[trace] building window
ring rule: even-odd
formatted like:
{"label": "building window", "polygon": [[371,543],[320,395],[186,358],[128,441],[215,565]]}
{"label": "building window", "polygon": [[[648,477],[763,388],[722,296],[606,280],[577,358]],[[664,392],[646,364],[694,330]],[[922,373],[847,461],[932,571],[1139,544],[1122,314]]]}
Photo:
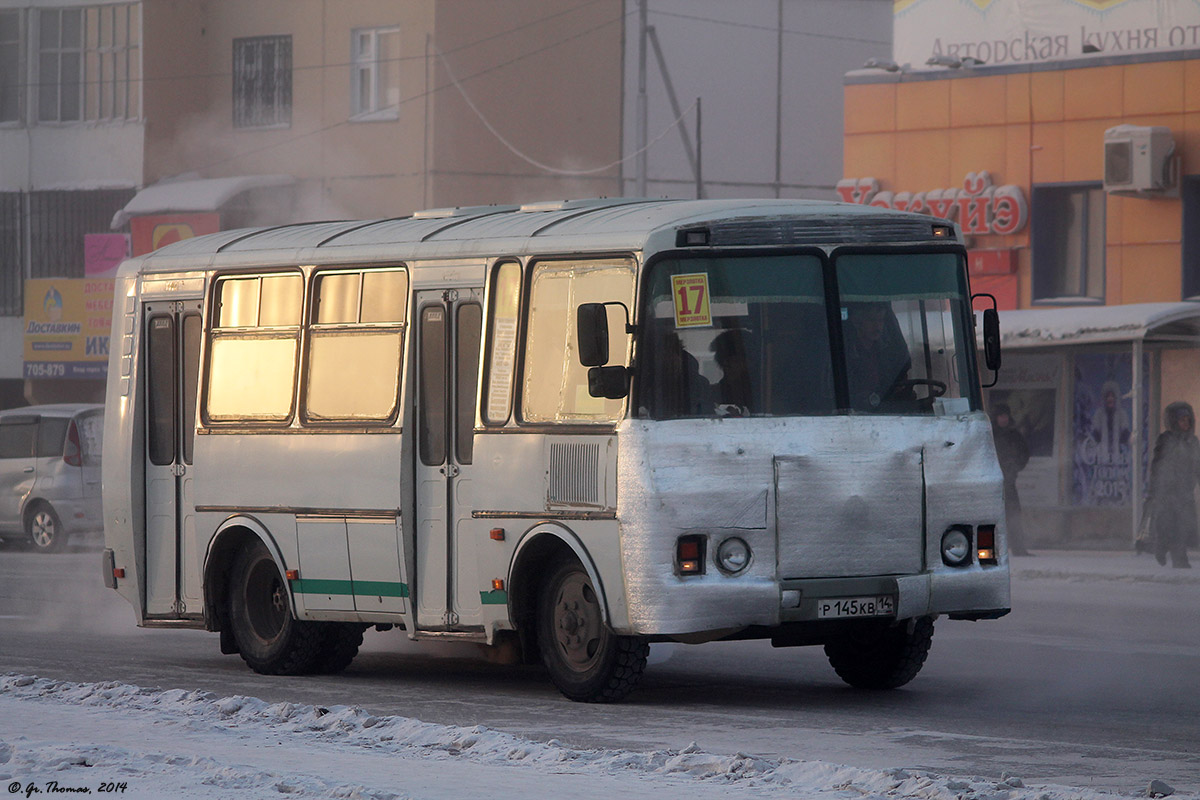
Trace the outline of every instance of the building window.
{"label": "building window", "polygon": [[1033,300],[1038,301],[1103,301],[1104,296],[1106,196],[1100,184],[1081,184],[1034,186],[1032,201],[1032,219]]}
{"label": "building window", "polygon": [[38,12],[37,119],[41,122],[65,122],[78,121],[82,119],[83,79],[83,10],[76,9],[43,9]]}
{"label": "building window", "polygon": [[0,11],[0,123],[20,122],[21,54],[21,11]]}
{"label": "building window", "polygon": [[134,4],[87,7],[85,19],[85,118],[90,121],[138,119],[140,114],[140,79],[141,75],[139,6]]}
{"label": "building window", "polygon": [[400,95],[399,82],[399,28],[356,29],[352,35],[353,62],[352,73],[352,115],[357,120],[380,119],[396,119],[398,115]]}
{"label": "building window", "polygon": [[268,36],[236,39],[233,43],[233,123],[235,128],[274,127],[290,125],[292,105],[292,36]]}

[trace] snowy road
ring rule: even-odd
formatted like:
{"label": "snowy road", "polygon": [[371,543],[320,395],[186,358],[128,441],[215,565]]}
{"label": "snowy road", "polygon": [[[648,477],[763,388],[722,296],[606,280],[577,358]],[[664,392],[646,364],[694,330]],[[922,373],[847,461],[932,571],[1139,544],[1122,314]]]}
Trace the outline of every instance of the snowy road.
{"label": "snowy road", "polygon": [[[1007,772],[1030,784],[1058,784],[1133,794],[1158,777],[1189,793],[1200,789],[1200,575],[1167,570],[1127,554],[1046,554],[1016,561],[1013,615],[1000,621],[972,624],[940,621],[929,662],[921,675],[905,690],[884,694],[857,693],[840,685],[817,648],[777,650],[761,643],[655,647],[644,684],[625,704],[583,707],[561,699],[537,669],[490,666],[467,647],[417,647],[395,632],[369,635],[367,651],[339,678],[272,679],[252,674],[236,658],[218,655],[216,636],[197,632],[138,631],[124,602],[100,586],[94,551],[49,558],[0,550],[0,671],[55,680],[105,681],[260,698],[266,703],[359,706],[373,715],[397,715],[450,726],[479,726],[543,743],[555,738],[569,747],[625,752],[678,752],[694,741],[702,752],[731,756],[739,751],[774,764],[820,761],[872,770],[904,769],[953,776],[979,776],[997,783]],[[14,694],[0,690],[0,738],[12,730]],[[47,721],[59,706],[42,704]]]}

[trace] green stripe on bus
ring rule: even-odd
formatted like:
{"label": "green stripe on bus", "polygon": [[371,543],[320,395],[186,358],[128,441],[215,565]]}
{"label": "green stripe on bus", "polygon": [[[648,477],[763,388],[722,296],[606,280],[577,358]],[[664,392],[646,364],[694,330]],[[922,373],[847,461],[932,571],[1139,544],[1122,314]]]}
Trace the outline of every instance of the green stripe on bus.
{"label": "green stripe on bus", "polygon": [[507,591],[502,590],[493,590],[489,591],[480,591],[481,603],[485,605],[506,605],[508,601]]}
{"label": "green stripe on bus", "polygon": [[409,598],[409,588],[407,584],[400,582],[336,580],[316,579],[296,579],[291,582],[294,592],[305,594],[379,596]]}

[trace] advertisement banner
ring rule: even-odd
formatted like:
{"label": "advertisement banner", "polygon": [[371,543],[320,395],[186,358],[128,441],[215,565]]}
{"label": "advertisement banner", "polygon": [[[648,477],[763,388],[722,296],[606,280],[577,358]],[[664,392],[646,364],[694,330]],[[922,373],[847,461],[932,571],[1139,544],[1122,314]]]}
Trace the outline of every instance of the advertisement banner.
{"label": "advertisement banner", "polygon": [[128,234],[118,233],[91,233],[84,236],[85,268],[85,277],[92,278],[114,276],[121,262],[130,256],[130,238]]}
{"label": "advertisement banner", "polygon": [[107,279],[33,279],[25,281],[24,350],[24,377],[38,379],[102,379],[106,378],[115,281]]}
{"label": "advertisement banner", "polygon": [[1158,50],[1178,50],[1200,47],[1200,4],[1191,0],[992,0],[894,0],[894,62],[923,68],[931,57],[940,56],[952,59],[970,58],[992,65],[1039,62],[1080,56],[1089,53],[1119,55]]}
{"label": "advertisement banner", "polygon": [[[1141,413],[1135,416],[1132,404],[1132,356],[1127,353],[1080,353],[1074,357],[1074,399],[1072,503],[1078,506],[1129,506],[1133,498],[1132,435],[1135,419],[1141,421],[1143,446],[1143,475],[1147,465],[1148,401],[1144,399]],[[1149,356],[1143,360],[1143,398],[1149,398]]]}
{"label": "advertisement banner", "polygon": [[132,239],[132,255],[138,256],[184,239],[220,231],[220,216],[216,213],[193,213],[191,214],[171,214],[133,217],[130,222]]}

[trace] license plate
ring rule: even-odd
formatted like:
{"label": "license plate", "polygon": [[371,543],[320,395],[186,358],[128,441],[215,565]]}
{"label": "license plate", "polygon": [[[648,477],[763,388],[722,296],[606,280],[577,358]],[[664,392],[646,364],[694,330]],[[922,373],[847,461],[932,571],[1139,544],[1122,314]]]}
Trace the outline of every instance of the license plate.
{"label": "license plate", "polygon": [[895,616],[895,599],[889,595],[877,596],[842,598],[822,598],[817,600],[817,618],[824,618],[866,617],[883,616]]}

